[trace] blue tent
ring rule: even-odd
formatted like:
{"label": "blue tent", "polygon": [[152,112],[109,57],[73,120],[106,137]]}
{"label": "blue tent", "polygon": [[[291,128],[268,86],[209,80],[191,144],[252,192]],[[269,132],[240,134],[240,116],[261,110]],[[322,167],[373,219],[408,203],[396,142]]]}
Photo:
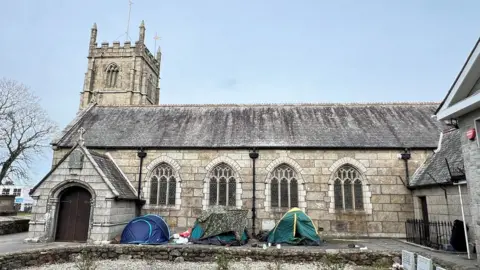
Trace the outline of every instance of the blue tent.
{"label": "blue tent", "polygon": [[149,214],[141,217],[137,217],[132,220],[127,224],[122,233],[120,243],[123,244],[163,244],[168,242],[170,238],[170,231],[168,226],[166,222],[160,216],[156,215]]}

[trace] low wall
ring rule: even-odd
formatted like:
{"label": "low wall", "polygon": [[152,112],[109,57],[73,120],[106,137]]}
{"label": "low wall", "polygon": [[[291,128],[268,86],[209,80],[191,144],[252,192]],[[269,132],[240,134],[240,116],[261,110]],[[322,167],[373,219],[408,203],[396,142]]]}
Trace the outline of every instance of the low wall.
{"label": "low wall", "polygon": [[392,266],[394,257],[400,257],[400,253],[394,252],[352,251],[344,250],[333,253],[318,249],[280,249],[272,248],[265,250],[258,248],[233,248],[202,246],[149,246],[127,245],[85,245],[87,246],[52,248],[53,249],[37,250],[0,255],[0,269],[16,269],[26,267],[36,267],[47,264],[58,263],[73,262],[78,256],[84,252],[93,260],[111,259],[109,260],[124,259],[165,260],[173,261],[177,258],[182,256],[185,261],[198,262],[208,262],[215,261],[215,256],[224,256],[233,261],[249,258],[255,261],[266,261],[299,262],[312,262],[317,261],[331,264],[338,263],[350,263],[365,266],[379,266],[377,265]]}
{"label": "low wall", "polygon": [[0,219],[0,235],[10,234],[24,232],[28,231],[29,227],[29,219],[13,219],[15,218],[9,219],[8,217],[4,219]]}

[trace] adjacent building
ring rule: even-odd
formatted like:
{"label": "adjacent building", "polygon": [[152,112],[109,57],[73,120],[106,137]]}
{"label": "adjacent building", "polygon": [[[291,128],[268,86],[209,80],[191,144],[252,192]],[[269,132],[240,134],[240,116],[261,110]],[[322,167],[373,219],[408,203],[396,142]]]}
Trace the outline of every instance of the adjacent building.
{"label": "adjacent building", "polygon": [[17,211],[24,212],[30,212],[32,208],[34,200],[30,197],[29,193],[32,187],[31,186],[11,185],[0,185],[0,195],[14,195],[15,197],[15,208]]}
{"label": "adjacent building", "polygon": [[472,218],[471,230],[472,228],[475,234],[476,250],[480,250],[480,146],[478,132],[480,132],[480,54],[479,39],[472,50],[460,72],[452,85],[445,98],[435,113],[438,120],[448,123],[458,129],[460,136],[462,153],[464,162],[465,174],[467,181],[469,195],[470,211]]}

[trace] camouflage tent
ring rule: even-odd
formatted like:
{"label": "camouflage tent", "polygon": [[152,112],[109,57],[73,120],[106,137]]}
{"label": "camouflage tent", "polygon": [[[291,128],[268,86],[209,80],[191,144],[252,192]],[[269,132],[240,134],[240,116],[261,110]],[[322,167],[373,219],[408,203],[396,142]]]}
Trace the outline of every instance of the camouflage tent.
{"label": "camouflage tent", "polygon": [[237,242],[241,244],[245,243],[247,239],[246,232],[248,210],[230,210],[220,207],[216,207],[203,211],[201,215],[197,220],[191,234],[190,239],[193,243],[216,244],[233,244],[233,242]]}

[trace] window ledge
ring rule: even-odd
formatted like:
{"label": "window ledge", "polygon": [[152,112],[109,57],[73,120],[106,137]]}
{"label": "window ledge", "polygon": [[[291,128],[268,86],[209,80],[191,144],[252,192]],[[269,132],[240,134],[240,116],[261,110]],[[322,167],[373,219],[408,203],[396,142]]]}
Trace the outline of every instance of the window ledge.
{"label": "window ledge", "polygon": [[145,205],[143,209],[148,210],[179,210],[177,209],[180,208],[175,205],[153,205],[149,204],[151,205]]}
{"label": "window ledge", "polygon": [[[278,213],[285,213],[295,207],[293,207],[287,208],[289,207],[272,207],[270,208],[271,212]],[[301,208],[297,206],[297,207],[294,208]]]}
{"label": "window ledge", "polygon": [[337,214],[354,215],[367,215],[367,211],[363,209],[364,210],[346,210],[334,209],[334,213]]}

